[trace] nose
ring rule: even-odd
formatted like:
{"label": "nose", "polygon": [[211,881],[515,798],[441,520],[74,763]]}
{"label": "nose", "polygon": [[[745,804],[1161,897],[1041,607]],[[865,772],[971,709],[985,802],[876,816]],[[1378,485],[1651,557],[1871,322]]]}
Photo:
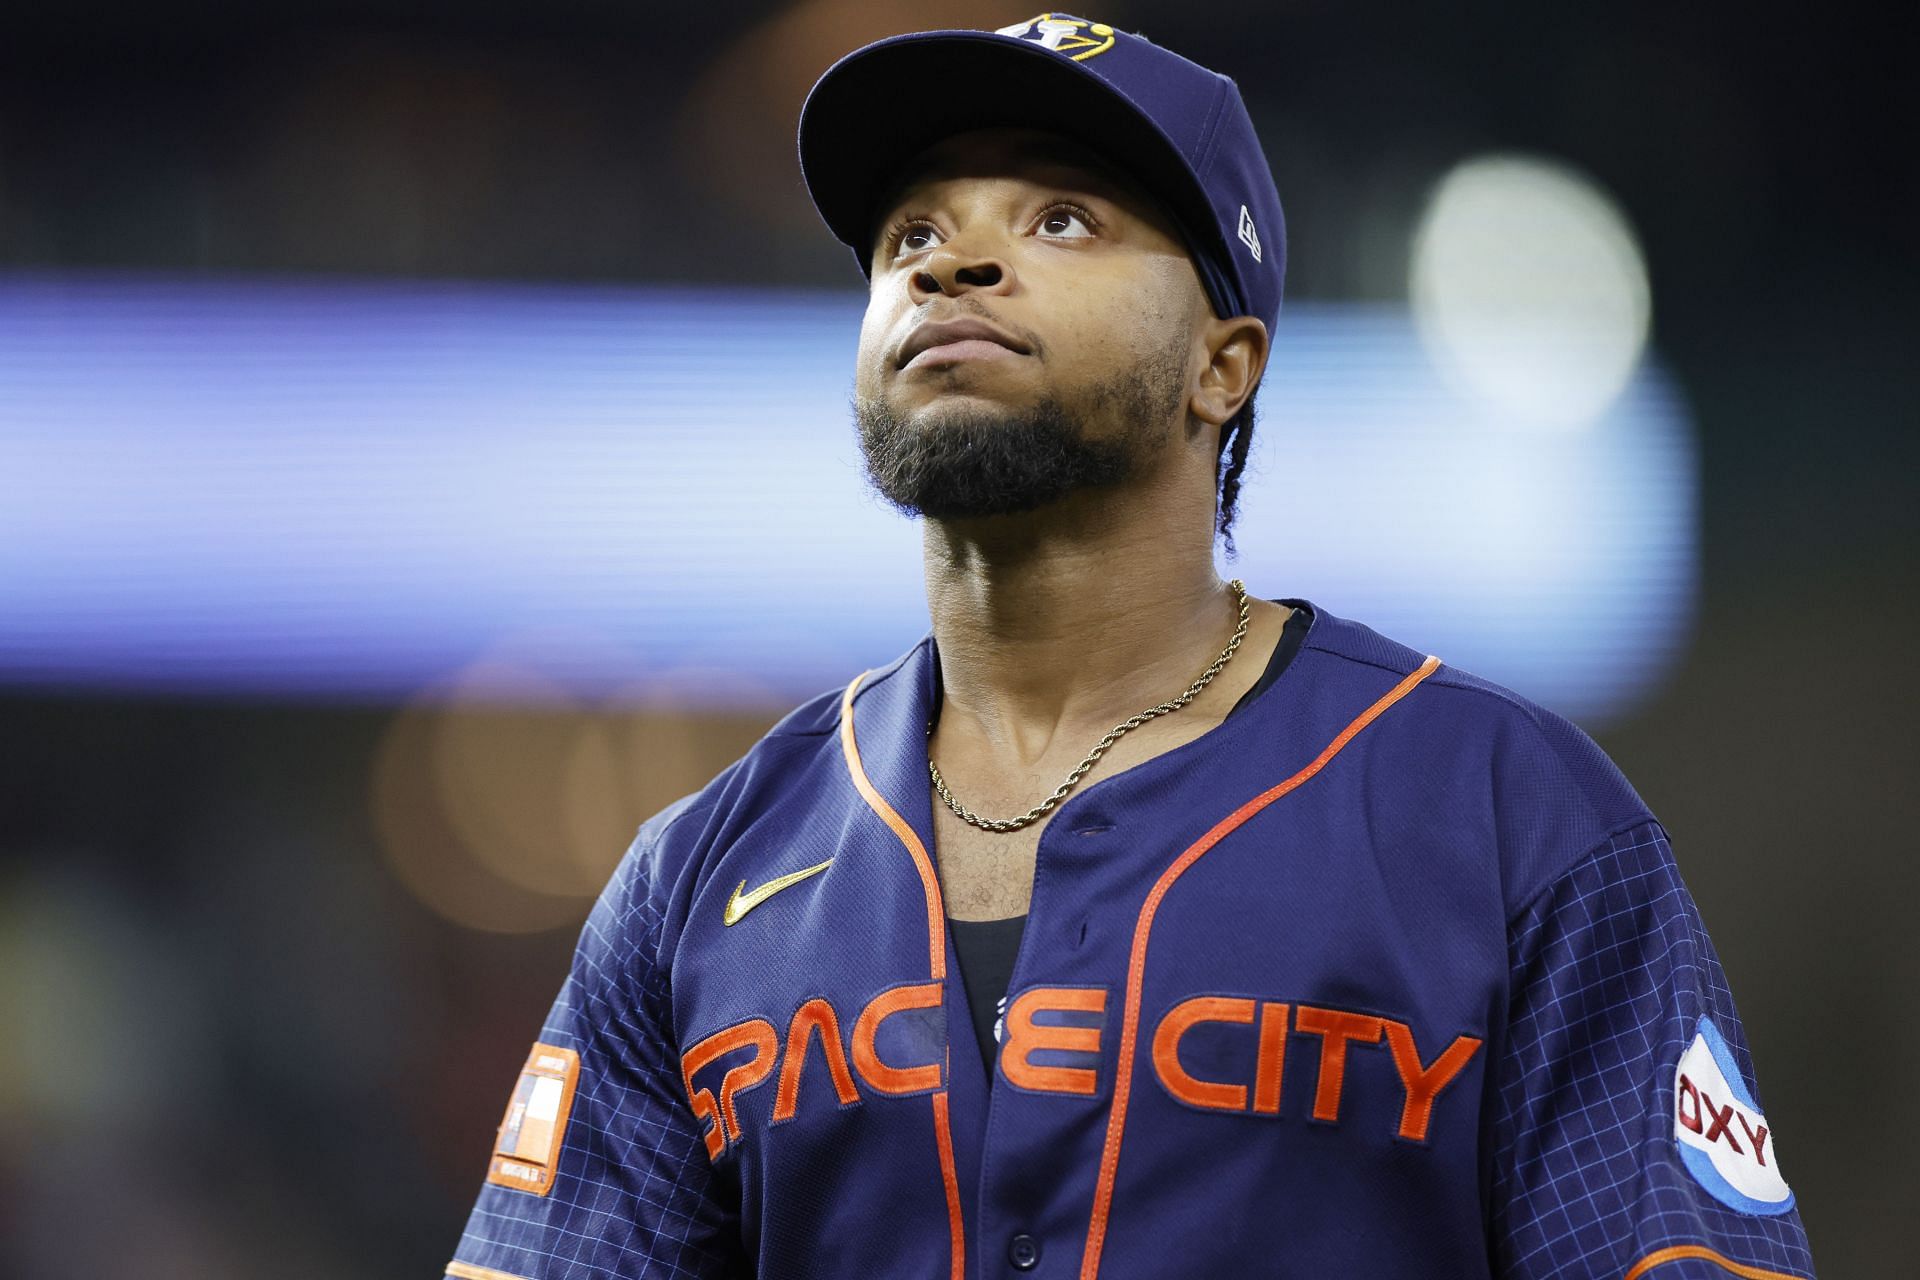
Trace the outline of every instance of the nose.
{"label": "nose", "polygon": [[1011,265],[1003,258],[971,248],[961,241],[951,241],[934,249],[911,274],[909,288],[915,304],[922,304],[937,296],[956,297],[966,292],[979,291],[1005,293],[1012,284]]}

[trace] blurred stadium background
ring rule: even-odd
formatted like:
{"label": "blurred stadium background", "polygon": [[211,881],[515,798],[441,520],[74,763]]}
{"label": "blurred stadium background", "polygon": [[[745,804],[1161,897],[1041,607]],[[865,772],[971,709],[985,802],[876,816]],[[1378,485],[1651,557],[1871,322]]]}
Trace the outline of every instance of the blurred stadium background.
{"label": "blurred stadium background", "polygon": [[[21,1277],[437,1277],[481,1178],[493,1126],[594,893],[641,819],[705,781],[795,701],[889,658],[925,629],[915,533],[863,493],[846,405],[860,277],[811,213],[792,156],[803,91],[837,54],[894,30],[1018,21],[1026,5],[840,0],[699,6],[153,1],[0,15],[0,1199],[0,1274]],[[1916,1001],[1917,698],[1916,172],[1892,146],[1901,41],[1847,4],[1773,24],[1712,6],[1134,3],[1093,13],[1235,75],[1261,128],[1289,215],[1291,273],[1233,568],[1267,596],[1305,595],[1573,714],[1612,752],[1667,823],[1740,1000],[1788,1175],[1827,1276],[1914,1275]]]}

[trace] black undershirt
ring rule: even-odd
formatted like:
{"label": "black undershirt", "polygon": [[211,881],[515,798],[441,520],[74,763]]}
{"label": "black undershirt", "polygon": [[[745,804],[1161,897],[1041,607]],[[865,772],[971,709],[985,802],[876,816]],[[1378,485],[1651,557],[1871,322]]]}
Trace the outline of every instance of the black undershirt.
{"label": "black undershirt", "polygon": [[[1000,920],[972,921],[948,919],[957,962],[967,994],[974,1027],[991,1086],[997,1042],[995,1031],[1000,1006],[1007,991],[1027,918],[1025,914]],[[1311,623],[1311,611],[1305,604],[1294,603],[1279,642],[1258,681],[1241,696],[1227,716],[1235,715],[1250,701],[1264,692],[1279,678],[1298,651]]]}

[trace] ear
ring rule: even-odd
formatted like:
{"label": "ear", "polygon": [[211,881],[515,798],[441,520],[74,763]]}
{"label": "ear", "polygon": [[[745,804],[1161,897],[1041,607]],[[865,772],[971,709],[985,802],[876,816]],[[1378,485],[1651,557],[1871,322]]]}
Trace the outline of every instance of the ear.
{"label": "ear", "polygon": [[1248,315],[1224,320],[1209,316],[1197,335],[1209,360],[1189,401],[1189,411],[1196,419],[1219,428],[1234,417],[1249,399],[1260,381],[1269,354],[1268,335],[1264,322]]}

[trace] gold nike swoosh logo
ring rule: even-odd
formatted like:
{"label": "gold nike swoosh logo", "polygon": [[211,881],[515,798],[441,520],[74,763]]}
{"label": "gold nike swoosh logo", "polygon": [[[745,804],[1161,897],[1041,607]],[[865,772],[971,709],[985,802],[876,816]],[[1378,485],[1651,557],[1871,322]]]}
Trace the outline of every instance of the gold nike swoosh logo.
{"label": "gold nike swoosh logo", "polygon": [[830,858],[815,865],[776,878],[748,892],[744,878],[737,886],[726,905],[724,916],[724,925],[731,926],[737,923],[750,911],[776,894],[827,869],[834,859]]}

